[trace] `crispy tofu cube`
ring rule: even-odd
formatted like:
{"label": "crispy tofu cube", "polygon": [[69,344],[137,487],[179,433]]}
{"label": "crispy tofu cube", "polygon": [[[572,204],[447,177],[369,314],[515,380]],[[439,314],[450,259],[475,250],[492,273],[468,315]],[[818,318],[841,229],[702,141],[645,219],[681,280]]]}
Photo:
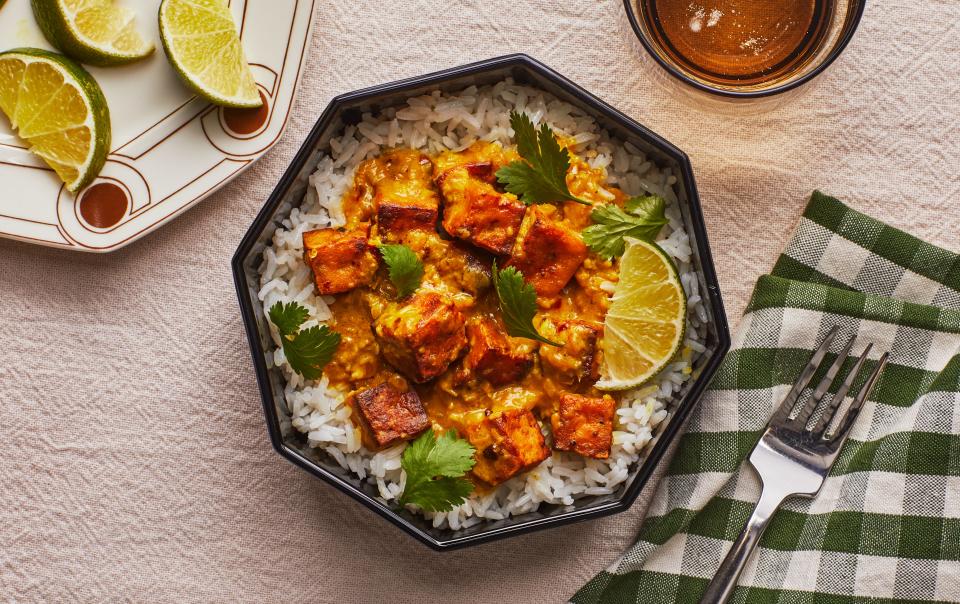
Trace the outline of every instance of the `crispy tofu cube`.
{"label": "crispy tofu cube", "polygon": [[462,151],[446,151],[439,154],[434,160],[435,172],[439,174],[454,167],[466,166],[473,176],[492,183],[496,181],[496,171],[513,161],[520,159],[519,154],[513,148],[506,148],[497,142],[478,141]]}
{"label": "crispy tofu cube", "polygon": [[498,192],[491,183],[474,175],[478,166],[456,166],[442,173],[438,178],[438,183],[444,198],[442,225],[449,234],[498,255],[509,254],[514,245],[526,207],[514,194]]}
{"label": "crispy tofu cube", "polygon": [[399,442],[412,439],[424,431],[431,425],[423,405],[415,391],[402,392],[387,382],[363,391],[355,395],[354,408],[367,435],[378,448],[388,447]]}
{"label": "crispy tofu cube", "polygon": [[608,458],[610,454],[615,407],[615,400],[607,394],[600,398],[595,398],[564,392],[560,397],[558,410],[552,417],[552,426],[555,448],[564,451],[573,451],[583,456],[604,459]]}
{"label": "crispy tofu cube", "polygon": [[357,168],[352,185],[346,192],[343,207],[344,214],[348,222],[368,222],[377,217],[380,205],[423,208],[437,208],[439,200],[433,181],[433,165],[429,158],[419,151],[412,149],[395,149],[374,158],[363,161]]}
{"label": "crispy tofu cube", "polygon": [[587,256],[588,250],[580,235],[552,218],[556,211],[555,207],[531,206],[524,217],[507,266],[515,266],[533,286],[539,296],[550,297],[557,296],[574,275]]}
{"label": "crispy tofu cube", "polygon": [[377,210],[378,235],[386,241],[400,241],[405,233],[414,230],[423,230],[433,232],[438,218],[439,197],[432,179],[432,164],[426,156],[411,150],[389,152],[381,158],[382,166],[381,178],[376,182],[374,200]]}
{"label": "crispy tofu cube", "polygon": [[550,451],[546,444],[537,419],[528,409],[513,408],[489,415],[466,428],[467,438],[476,449],[476,464],[473,469],[474,476],[491,485],[499,484],[518,474],[534,467],[550,456]]}
{"label": "crispy tofu cube", "polygon": [[431,380],[444,372],[453,361],[457,359],[466,344],[465,319],[448,294],[422,289],[402,304],[391,304],[374,320],[374,330],[381,347],[381,353],[385,360],[414,382],[421,383]]}
{"label": "crispy tofu cube", "polygon": [[378,267],[378,261],[368,242],[369,225],[362,224],[350,229],[330,228],[308,231],[303,234],[304,254],[305,261],[312,269],[317,292],[321,294],[337,294],[346,292],[371,281]]}
{"label": "crispy tofu cube", "polygon": [[484,379],[492,385],[497,386],[520,380],[533,366],[531,347],[508,336],[494,319],[487,317],[478,317],[467,324],[467,338],[470,348],[464,362],[468,371]]}
{"label": "crispy tofu cube", "polygon": [[554,322],[548,319],[543,321],[540,326],[541,334],[550,339],[563,345],[561,347],[549,346],[540,347],[539,354],[545,374],[556,379],[563,384],[569,385],[595,381],[599,378],[600,356],[599,342],[602,335],[602,326],[576,320],[566,320]]}
{"label": "crispy tofu cube", "polygon": [[378,233],[384,241],[394,242],[401,241],[406,233],[416,230],[433,231],[438,217],[438,206],[435,204],[431,206],[425,201],[415,200],[409,203],[396,203],[384,200],[379,202],[377,213]]}

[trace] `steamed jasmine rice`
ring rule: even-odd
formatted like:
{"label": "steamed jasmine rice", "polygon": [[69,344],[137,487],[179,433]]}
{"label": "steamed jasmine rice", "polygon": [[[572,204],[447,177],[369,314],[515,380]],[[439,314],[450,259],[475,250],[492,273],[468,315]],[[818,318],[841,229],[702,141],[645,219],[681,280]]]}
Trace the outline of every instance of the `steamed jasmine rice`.
{"label": "steamed jasmine rice", "polygon": [[[483,88],[469,87],[456,94],[435,93],[410,99],[403,105],[363,116],[359,124],[350,126],[315,157],[316,166],[301,206],[293,209],[276,232],[271,246],[264,251],[259,296],[266,310],[278,302],[296,301],[308,309],[310,320],[303,328],[330,320],[334,297],[316,295],[310,267],[304,262],[302,234],[307,230],[344,225],[345,219],[341,201],[360,163],[392,147],[411,147],[432,154],[447,150],[462,150],[479,140],[511,144],[510,111],[524,111],[535,123],[548,122],[557,133],[574,139],[573,151],[595,168],[606,169],[607,181],[630,195],[653,193],[666,199],[668,223],[656,242],[675,262],[688,300],[686,339],[677,358],[649,384],[623,394],[618,407],[610,457],[602,460],[556,451],[533,470],[510,479],[489,491],[475,492],[466,502],[447,513],[422,512],[438,527],[463,528],[487,519],[496,520],[536,510],[541,504],[573,505],[579,497],[613,494],[627,479],[634,464],[641,460],[669,416],[671,406],[691,376],[691,364],[702,351],[707,313],[702,304],[697,277],[691,266],[691,247],[682,222],[674,188],[676,178],[669,169],[658,167],[633,145],[614,141],[580,110],[538,90],[507,81]],[[285,396],[293,427],[306,435],[308,442],[344,468],[374,485],[385,502],[397,499],[403,490],[405,477],[400,462],[405,443],[372,453],[361,442],[360,426],[354,424],[344,393],[330,387],[326,376],[315,382],[307,381],[288,366],[274,330],[275,349],[267,354],[269,364],[279,367],[286,377]]]}

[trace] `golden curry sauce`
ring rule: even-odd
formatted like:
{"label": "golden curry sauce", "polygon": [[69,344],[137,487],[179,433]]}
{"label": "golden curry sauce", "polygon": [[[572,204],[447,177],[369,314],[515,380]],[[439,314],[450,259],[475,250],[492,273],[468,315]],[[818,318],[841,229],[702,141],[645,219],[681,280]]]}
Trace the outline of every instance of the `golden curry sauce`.
{"label": "golden curry sauce", "polygon": [[[415,252],[425,268],[421,285],[410,301],[399,300],[383,263],[364,284],[335,295],[330,326],[343,337],[339,348],[324,372],[333,387],[347,393],[357,416],[356,394],[385,383],[400,392],[416,391],[431,426],[470,435],[480,461],[493,463],[506,450],[500,440],[509,440],[511,427],[487,427],[508,432],[488,438],[474,428],[486,418],[509,418],[511,409],[529,411],[547,427],[576,413],[597,413],[576,418],[582,434],[595,421],[604,426],[605,444],[576,448],[575,438],[566,438],[578,453],[601,458],[608,456],[615,401],[594,388],[602,353],[602,328],[617,272],[612,263],[586,251],[578,234],[590,224],[590,207],[572,202],[527,207],[496,184],[495,171],[518,157],[515,151],[495,143],[478,142],[464,151],[428,157],[412,149],[392,150],[361,164],[343,201],[346,224],[338,233],[365,232],[370,253],[381,243],[403,243]],[[534,322],[542,335],[565,345],[559,348],[505,334],[489,269],[495,258],[501,267],[515,261],[509,251],[518,240],[517,215],[530,219],[533,211],[548,227],[561,229],[571,246],[582,246],[584,259],[575,263],[569,279],[556,295],[538,295],[539,310]],[[399,329],[411,312],[415,324],[419,313],[443,313],[439,331],[445,333],[443,325],[466,332],[412,364],[383,337],[387,329]],[[605,184],[606,173],[572,154],[567,184],[573,195],[592,202],[623,204],[624,194]],[[336,249],[308,249],[305,254],[320,283],[325,261],[353,267],[362,276],[361,262],[352,263]],[[545,458],[536,450],[524,463],[473,470],[484,482],[495,484]],[[525,241],[539,254],[559,253],[558,262],[570,262],[561,243]],[[498,343],[500,365],[483,366],[485,353],[475,342]],[[431,337],[429,329],[417,324],[408,340]],[[562,397],[578,405],[557,414]],[[378,447],[366,428],[363,439],[368,448]],[[466,209],[456,205],[461,197],[477,202]],[[437,368],[446,367],[437,376],[421,379]],[[537,288],[544,291],[559,284],[555,280]]]}

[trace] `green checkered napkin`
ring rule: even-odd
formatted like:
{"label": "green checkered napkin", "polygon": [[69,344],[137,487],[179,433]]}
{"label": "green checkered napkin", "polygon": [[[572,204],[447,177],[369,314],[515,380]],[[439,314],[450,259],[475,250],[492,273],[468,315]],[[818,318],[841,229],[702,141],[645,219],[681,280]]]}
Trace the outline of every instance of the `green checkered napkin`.
{"label": "green checkered napkin", "polygon": [[732,603],[826,604],[856,602],[960,602],[960,355],[960,258],[851,209],[835,199],[815,192],[793,237],[771,274],[759,279],[737,337],[714,382],[689,421],[667,475],[662,480],[636,542],[610,569],[597,575],[571,599],[576,604],[598,603],[697,602],[728,548],[746,522],[760,491],[759,479],[745,461],[776,404],[780,402],[831,325],[841,325],[841,334],[857,336],[856,355],[868,341],[874,343],[868,370],[883,351],[890,351],[890,362],[816,500],[789,499],[774,518],[744,572]]}

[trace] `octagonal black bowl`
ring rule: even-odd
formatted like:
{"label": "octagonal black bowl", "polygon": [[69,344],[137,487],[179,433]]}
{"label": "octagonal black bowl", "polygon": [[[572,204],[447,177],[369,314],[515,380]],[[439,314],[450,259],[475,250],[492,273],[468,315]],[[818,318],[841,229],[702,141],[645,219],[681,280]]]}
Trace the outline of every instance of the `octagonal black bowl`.
{"label": "octagonal black bowl", "polygon": [[[619,512],[631,507],[714,373],[731,343],[689,158],[682,151],[543,64],[525,55],[510,55],[338,96],[330,102],[241,242],[231,264],[272,445],[283,457],[342,491],[429,546],[441,551]],[[307,446],[306,437],[292,427],[284,396],[284,378],[279,369],[268,366],[264,352],[272,349],[269,328],[257,295],[262,254],[282,219],[303,200],[308,176],[316,167],[317,151],[327,149],[330,140],[366,113],[401,103],[410,97],[438,90],[448,91],[494,83],[508,77],[543,90],[591,114],[599,125],[620,141],[631,142],[661,166],[671,167],[678,180],[676,187],[685,224],[694,252],[693,264],[698,273],[700,290],[710,320],[705,345],[707,350],[694,360],[694,379],[688,381],[679,395],[669,405],[670,417],[658,427],[658,436],[645,457],[633,468],[630,476],[613,494],[579,498],[572,506],[543,505],[535,512],[496,521],[485,521],[463,530],[435,529],[427,519],[390,506],[377,496],[377,488],[343,469],[323,452]]]}

